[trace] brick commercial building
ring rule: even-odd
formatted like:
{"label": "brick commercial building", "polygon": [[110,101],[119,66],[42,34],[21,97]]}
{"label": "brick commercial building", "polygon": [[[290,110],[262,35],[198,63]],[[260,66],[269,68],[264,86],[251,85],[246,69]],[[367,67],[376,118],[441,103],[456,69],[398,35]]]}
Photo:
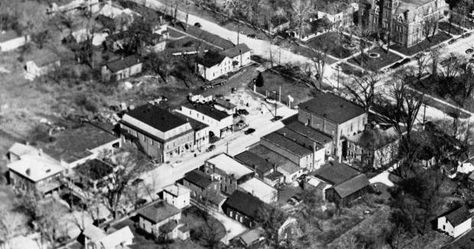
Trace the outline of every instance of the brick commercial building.
{"label": "brick commercial building", "polygon": [[390,34],[391,41],[402,45],[406,47],[411,47],[426,39],[427,34],[435,34],[438,30],[437,22],[444,17],[448,10],[448,6],[445,0],[360,0],[359,5],[359,24],[363,28],[373,32],[380,32],[386,36]]}

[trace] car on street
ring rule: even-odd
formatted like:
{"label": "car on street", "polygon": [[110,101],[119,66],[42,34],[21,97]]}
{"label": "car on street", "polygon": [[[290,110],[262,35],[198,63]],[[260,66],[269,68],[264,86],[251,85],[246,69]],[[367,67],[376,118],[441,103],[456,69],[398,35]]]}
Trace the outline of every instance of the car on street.
{"label": "car on street", "polygon": [[454,38],[455,39],[451,39],[448,43],[448,44],[452,44],[458,40]]}
{"label": "car on street", "polygon": [[245,136],[246,135],[249,135],[255,132],[255,129],[253,128],[248,128],[248,129],[244,131]]}
{"label": "car on street", "polygon": [[248,34],[247,37],[252,38],[256,38],[256,34]]}
{"label": "car on street", "polygon": [[196,27],[200,28],[203,26],[198,22],[197,22],[193,25]]}
{"label": "car on street", "polygon": [[465,50],[466,55],[467,54],[469,54],[473,53],[473,49],[471,48],[469,48]]}
{"label": "car on street", "polygon": [[206,152],[210,152],[214,150],[215,150],[216,146],[214,145],[210,145],[206,150]]}

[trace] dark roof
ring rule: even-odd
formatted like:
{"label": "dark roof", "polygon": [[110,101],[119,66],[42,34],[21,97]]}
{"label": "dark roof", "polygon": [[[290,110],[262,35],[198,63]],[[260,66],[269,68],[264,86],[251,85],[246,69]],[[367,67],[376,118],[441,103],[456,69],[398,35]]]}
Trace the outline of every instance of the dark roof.
{"label": "dark roof", "polygon": [[219,121],[230,116],[229,114],[223,111],[221,111],[208,104],[202,104],[196,103],[192,104],[190,103],[186,103],[184,106],[188,108],[193,109],[200,113],[208,116],[214,119]]}
{"label": "dark roof", "polygon": [[291,123],[284,127],[286,127],[287,128],[311,139],[322,145],[324,145],[332,142],[332,136],[327,134],[308,126],[306,126],[300,122],[296,121]]}
{"label": "dark roof", "polygon": [[339,124],[343,123],[351,119],[359,116],[365,113],[364,109],[360,106],[343,98],[330,93],[324,93],[316,92],[314,98],[305,102],[299,104],[299,108],[307,111],[318,116],[323,117]]}
{"label": "dark roof", "polygon": [[249,51],[250,51],[250,48],[245,44],[241,43],[231,48],[227,49],[222,52],[222,54],[230,58],[233,58]]}
{"label": "dark roof", "polygon": [[109,175],[113,172],[113,167],[106,163],[100,160],[96,159],[91,159],[93,160],[89,160],[82,164],[74,168],[75,171],[81,175],[89,178],[92,180],[99,180]]}
{"label": "dark roof", "polygon": [[216,101],[215,99],[215,104],[219,105],[227,109],[231,109],[236,108],[236,105],[233,104],[226,100],[222,99],[217,99]]}
{"label": "dark roof", "polygon": [[273,132],[261,138],[263,140],[267,141],[296,155],[300,156],[304,156],[313,152],[309,149],[297,143],[290,138],[283,135],[277,132]]}
{"label": "dark roof", "polygon": [[273,181],[274,180],[281,179],[279,178],[283,177],[283,174],[278,171],[275,171],[265,176],[265,178],[267,178]]}
{"label": "dark roof", "polygon": [[198,58],[197,57],[197,62],[202,65],[208,68],[209,68],[218,64],[222,62],[225,58],[226,57],[222,54],[218,52],[210,50],[210,51],[207,52],[202,56]]}
{"label": "dark roof", "polygon": [[366,188],[370,184],[368,179],[365,174],[360,174],[356,176],[333,187],[337,194],[342,198],[344,198],[351,195],[364,188]]}
{"label": "dark roof", "polygon": [[174,112],[172,113],[188,121],[190,124],[193,130],[196,131],[202,130],[204,128],[208,127],[208,125],[197,120],[189,117],[181,113],[177,112]]}
{"label": "dark roof", "polygon": [[184,179],[189,182],[193,183],[194,185],[198,186],[203,189],[207,188],[207,187],[213,183],[212,178],[208,175],[207,175],[203,172],[196,169],[194,170],[189,172],[185,174]]}
{"label": "dark roof", "polygon": [[460,207],[456,209],[452,210],[445,214],[447,221],[449,221],[453,226],[454,227],[462,223],[468,219],[471,216],[467,207],[463,205],[463,206]]}
{"label": "dark roof", "polygon": [[324,147],[321,144],[314,140],[298,133],[285,127],[275,131],[278,133],[282,135],[296,143],[302,146],[311,150],[312,150],[314,145],[316,151]]}
{"label": "dark roof", "polygon": [[69,129],[55,135],[54,136],[55,140],[50,143],[39,144],[38,146],[44,150],[44,152],[58,160],[63,160],[68,163],[84,158],[92,154],[89,150],[93,149],[118,139],[116,136],[109,132],[89,123],[85,123],[77,127]]}
{"label": "dark roof", "polygon": [[251,168],[255,168],[257,170],[265,173],[271,171],[273,168],[273,164],[256,154],[250,151],[245,151],[233,157],[236,159]]}
{"label": "dark roof", "polygon": [[134,118],[163,132],[165,132],[185,124],[188,122],[186,120],[172,113],[167,110],[160,108],[156,106],[146,104],[138,107],[128,112],[127,115]]}
{"label": "dark roof", "polygon": [[227,49],[234,47],[234,44],[230,41],[219,36],[203,30],[197,27],[190,25],[188,25],[185,31],[187,33],[193,36],[206,41],[224,50]]}
{"label": "dark roof", "polygon": [[118,59],[108,62],[105,64],[110,70],[110,71],[115,73],[116,72],[130,67],[138,64],[141,63],[141,59],[137,56],[136,55],[132,55],[127,57]]}
{"label": "dark roof", "polygon": [[254,220],[258,218],[259,209],[263,208],[268,205],[264,203],[264,202],[248,193],[238,190],[237,190],[224,202],[223,207],[228,207],[245,215]]}
{"label": "dark roof", "polygon": [[146,207],[138,211],[138,215],[156,224],[181,212],[179,209],[172,205],[164,201],[160,201],[160,202],[154,204]]}
{"label": "dark roof", "polygon": [[465,233],[464,235],[460,236],[448,244],[442,247],[442,249],[469,249],[474,248],[474,229],[472,229]]}
{"label": "dark roof", "polygon": [[258,145],[251,148],[249,150],[254,153],[267,160],[271,163],[275,165],[276,168],[281,167],[298,167],[298,165],[291,161],[287,158],[263,145],[259,144]]}
{"label": "dark roof", "polygon": [[312,173],[312,175],[329,183],[329,184],[336,185],[344,182],[354,177],[360,173],[353,168],[346,164],[333,161],[330,162],[325,164],[319,169]]}

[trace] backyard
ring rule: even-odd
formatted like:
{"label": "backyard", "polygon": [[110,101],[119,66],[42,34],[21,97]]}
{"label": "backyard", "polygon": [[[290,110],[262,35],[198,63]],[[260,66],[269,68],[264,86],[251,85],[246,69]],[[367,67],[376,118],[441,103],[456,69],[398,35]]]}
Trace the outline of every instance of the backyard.
{"label": "backyard", "polygon": [[402,45],[398,44],[397,44],[390,46],[390,48],[408,56],[411,56],[419,52],[429,49],[434,46],[439,44],[452,38],[452,36],[442,31],[439,31],[438,33],[431,37],[411,47],[406,47]]}
{"label": "backyard", "polygon": [[[311,39],[306,42],[307,45],[312,48],[319,51],[327,51],[328,54],[341,59],[346,58],[350,56],[358,51],[358,46],[353,46],[352,48],[348,48],[346,44],[348,44],[351,39],[350,37],[344,34],[341,34],[337,32],[329,32],[322,34]],[[356,38],[351,38],[354,40]]]}
{"label": "backyard", "polygon": [[399,60],[403,59],[396,54],[389,51],[388,54],[386,50],[379,47],[376,47],[366,52],[362,55],[359,55],[348,60],[348,62],[353,64],[375,72],[382,68],[392,64]]}

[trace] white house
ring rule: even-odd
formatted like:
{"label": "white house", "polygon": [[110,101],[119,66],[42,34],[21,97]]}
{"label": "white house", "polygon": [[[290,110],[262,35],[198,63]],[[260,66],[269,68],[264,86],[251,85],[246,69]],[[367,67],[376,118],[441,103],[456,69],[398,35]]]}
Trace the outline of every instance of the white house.
{"label": "white house", "polygon": [[29,35],[23,36],[19,36],[16,32],[12,31],[0,31],[0,52],[4,52],[13,50],[18,48],[21,47],[27,43],[30,39]]}
{"label": "white house", "polygon": [[25,66],[26,73],[25,74],[25,78],[31,80],[42,75],[44,75],[60,67],[61,64],[60,57],[56,54],[50,51],[42,50],[37,52],[29,58],[27,58]]}
{"label": "white house", "polygon": [[233,120],[233,116],[227,113],[228,112],[221,111],[208,104],[201,104],[197,103],[193,104],[189,103],[182,106],[180,110],[176,111],[186,116],[208,125],[209,127],[210,137],[216,136],[221,138],[224,137],[232,132]]}
{"label": "white house", "polygon": [[444,215],[438,217],[437,222],[437,228],[442,231],[455,238],[456,238],[463,234],[471,229],[472,225],[472,216],[464,205],[460,207],[451,211]]}
{"label": "white house", "polygon": [[199,58],[197,64],[197,71],[199,75],[206,79],[210,81],[237,70],[243,66],[250,64],[251,60],[250,61],[251,52],[247,45],[243,44],[239,44],[231,48],[221,51],[209,51]]}
{"label": "white house", "polygon": [[138,212],[139,222],[139,228],[152,235],[156,237],[164,237],[170,239],[174,239],[179,238],[183,240],[189,238],[189,230],[185,228],[184,224],[180,224],[181,216],[181,210],[174,206],[164,201],[161,201],[142,209]]}
{"label": "white house", "polygon": [[263,181],[256,178],[251,178],[251,179],[239,185],[239,188],[247,192],[263,201],[263,202],[268,203],[272,203],[277,201],[278,197],[278,190],[264,182]]}
{"label": "white house", "polygon": [[85,229],[83,233],[85,240],[85,249],[127,249],[133,244],[134,236],[132,232],[128,226],[122,228],[107,235],[103,230],[99,228],[94,226],[90,226]]}
{"label": "white house", "polygon": [[163,192],[163,199],[170,204],[180,209],[182,209],[189,206],[190,205],[190,201],[191,191],[190,189],[180,184],[176,184],[174,185],[170,185],[166,187],[164,187]]}

